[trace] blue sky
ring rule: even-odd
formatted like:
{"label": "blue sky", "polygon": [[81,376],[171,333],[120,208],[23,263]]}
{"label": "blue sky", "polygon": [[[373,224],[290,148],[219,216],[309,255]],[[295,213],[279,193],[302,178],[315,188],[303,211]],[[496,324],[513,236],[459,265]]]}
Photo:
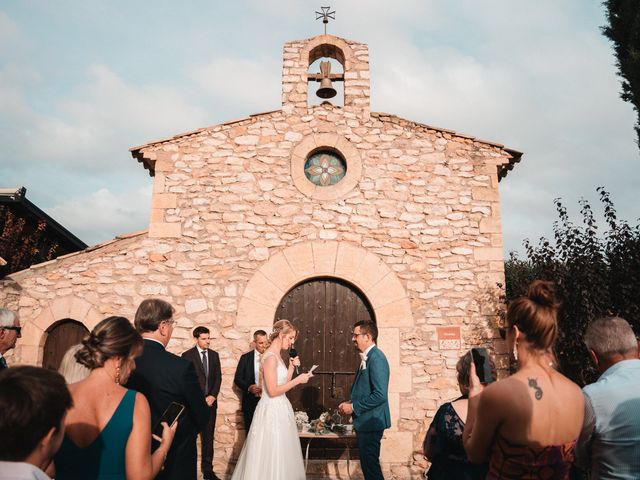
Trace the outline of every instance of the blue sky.
{"label": "blue sky", "polygon": [[[0,187],[26,186],[28,198],[89,244],[147,227],[152,178],[127,152],[131,146],[254,113],[279,108],[282,43],[322,33],[322,23],[315,21],[314,11],[327,4],[304,0],[168,1],[26,0],[1,2],[0,9]],[[372,109],[502,143],[525,153],[522,161],[500,185],[505,250],[521,250],[522,239],[549,235],[556,216],[552,199],[561,196],[575,220],[579,221],[577,201],[583,197],[597,204],[596,186],[608,188],[621,217],[635,223],[640,215],[640,204],[635,197],[640,178],[631,107],[621,101],[611,45],[599,32],[605,21],[600,1],[410,0],[396,2],[341,0],[330,5],[337,13],[328,33],[370,44]]]}

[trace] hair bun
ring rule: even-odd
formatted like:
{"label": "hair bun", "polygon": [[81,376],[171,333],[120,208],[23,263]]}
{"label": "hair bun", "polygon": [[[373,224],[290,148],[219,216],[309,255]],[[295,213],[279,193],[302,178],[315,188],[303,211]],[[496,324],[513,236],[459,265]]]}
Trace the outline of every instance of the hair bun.
{"label": "hair bun", "polygon": [[529,299],[540,305],[555,308],[559,307],[556,299],[554,283],[550,281],[536,280],[530,284],[527,295]]}

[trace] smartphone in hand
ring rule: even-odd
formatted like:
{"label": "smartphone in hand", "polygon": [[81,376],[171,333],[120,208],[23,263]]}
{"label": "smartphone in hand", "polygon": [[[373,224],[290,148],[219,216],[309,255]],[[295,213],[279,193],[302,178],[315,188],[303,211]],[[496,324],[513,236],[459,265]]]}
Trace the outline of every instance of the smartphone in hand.
{"label": "smartphone in hand", "polygon": [[475,366],[476,372],[482,384],[485,384],[493,382],[493,374],[488,351],[484,348],[472,348],[471,351],[473,361]]}
{"label": "smartphone in hand", "polygon": [[167,408],[162,415],[152,430],[152,436],[155,440],[160,441],[162,440],[162,435],[163,431],[162,422],[166,422],[170,428],[175,423],[184,411],[185,406],[176,402],[172,402]]}

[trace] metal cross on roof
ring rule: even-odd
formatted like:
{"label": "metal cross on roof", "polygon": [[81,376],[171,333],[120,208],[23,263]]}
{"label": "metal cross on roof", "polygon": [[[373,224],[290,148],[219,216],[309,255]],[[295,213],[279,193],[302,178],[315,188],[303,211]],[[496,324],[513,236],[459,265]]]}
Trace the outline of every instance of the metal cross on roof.
{"label": "metal cross on roof", "polygon": [[322,12],[318,12],[318,11],[315,12],[316,16],[316,20],[322,18],[324,26],[324,33],[326,36],[327,23],[328,25],[329,19],[331,19],[335,20],[335,11],[330,12],[330,6],[326,6],[328,7],[321,7]]}

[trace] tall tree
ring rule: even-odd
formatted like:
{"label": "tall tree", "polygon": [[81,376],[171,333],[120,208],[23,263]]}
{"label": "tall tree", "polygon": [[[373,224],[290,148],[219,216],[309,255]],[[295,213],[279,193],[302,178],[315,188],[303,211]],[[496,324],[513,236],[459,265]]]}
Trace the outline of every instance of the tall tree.
{"label": "tall tree", "polygon": [[631,103],[638,116],[635,128],[637,136],[636,141],[640,147],[640,0],[606,0],[604,4],[607,12],[608,25],[602,28],[603,34],[613,42],[617,61],[618,73],[622,80],[622,87],[621,98],[625,101]]}

